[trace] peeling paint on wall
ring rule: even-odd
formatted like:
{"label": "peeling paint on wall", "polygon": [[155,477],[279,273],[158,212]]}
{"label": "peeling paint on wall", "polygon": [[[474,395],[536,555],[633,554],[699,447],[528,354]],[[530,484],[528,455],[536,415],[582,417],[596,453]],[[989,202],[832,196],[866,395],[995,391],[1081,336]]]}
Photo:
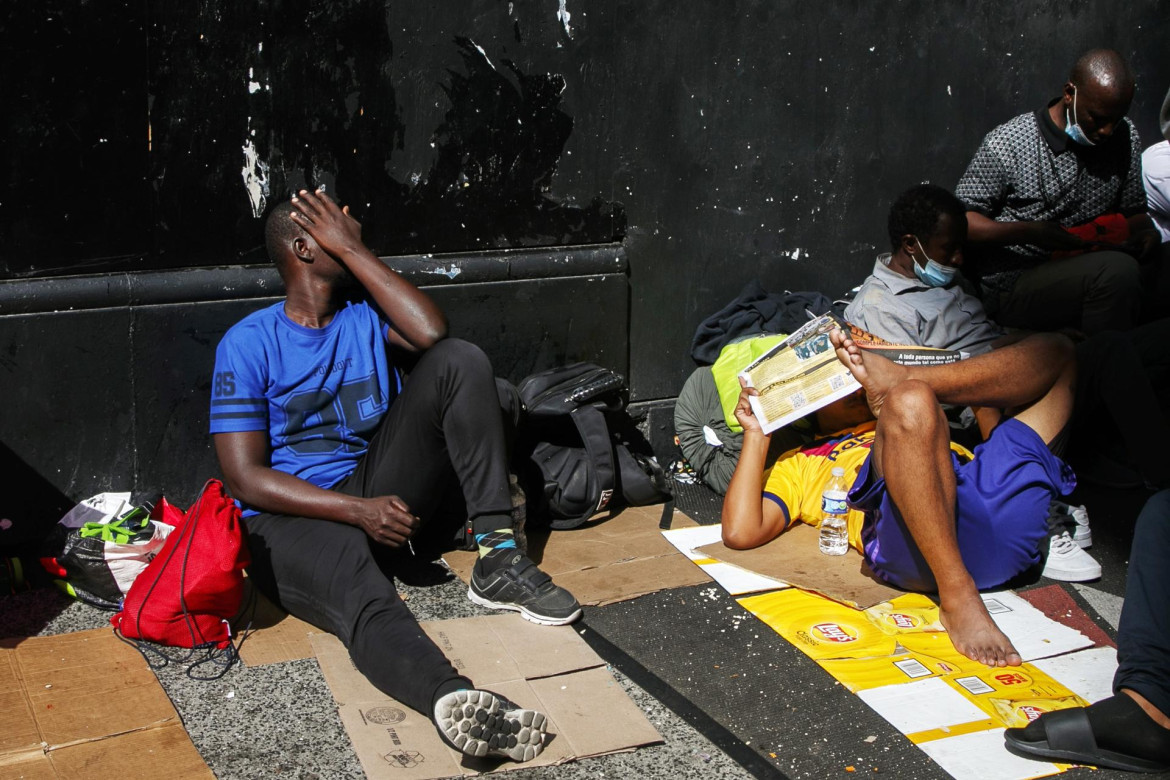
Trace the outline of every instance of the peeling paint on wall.
{"label": "peeling paint on wall", "polygon": [[430,139],[436,154],[429,172],[417,178],[409,176],[412,188],[400,218],[408,224],[426,228],[431,240],[415,249],[447,251],[463,248],[451,242],[462,238],[465,246],[513,246],[555,243],[588,243],[613,240],[624,234],[626,220],[622,204],[595,197],[586,207],[552,197],[552,183],[574,123],[561,104],[567,82],[559,73],[525,73],[513,60],[501,58],[502,67],[496,68],[480,45],[462,36],[455,41],[466,72],[451,69],[444,90],[451,105]]}
{"label": "peeling paint on wall", "polygon": [[567,9],[567,0],[559,0],[559,7],[556,16],[557,20],[561,23],[567,37],[572,38],[572,31],[570,25],[570,21],[571,15]]}
{"label": "peeling paint on wall", "polygon": [[495,66],[491,61],[483,47],[473,41],[469,41],[472,46],[482,55],[484,59],[490,67],[494,70],[497,68]]}
{"label": "peeling paint on wall", "polygon": [[269,167],[267,163],[259,159],[255,145],[249,137],[242,148],[244,156],[244,165],[241,171],[245,189],[248,195],[254,218],[261,218],[264,214],[269,194]]}
{"label": "peeling paint on wall", "polygon": [[[383,254],[415,254],[523,246],[576,245],[621,240],[627,219],[605,175],[584,185],[579,164],[569,165],[563,184],[556,179],[573,130],[573,113],[592,109],[586,93],[565,97],[572,60],[546,62],[540,52],[577,34],[584,10],[543,0],[498,2],[498,16],[489,0],[475,0],[472,23],[457,9],[387,11],[386,0],[295,1],[286,13],[275,13],[271,5],[202,0],[194,6],[166,3],[147,10],[136,3],[117,3],[118,13],[105,13],[87,3],[71,4],[69,28],[44,22],[39,7],[17,4],[1,15],[37,43],[0,56],[15,62],[64,42],[82,52],[91,30],[128,42],[98,61],[78,68],[69,60],[42,59],[11,85],[20,117],[46,117],[44,124],[15,122],[10,150],[13,175],[29,203],[16,206],[1,192],[0,232],[8,251],[0,254],[0,278],[75,268],[154,268],[265,261],[262,217],[273,203],[299,188],[323,183],[359,213],[366,242]],[[54,167],[64,160],[81,160],[86,176]],[[60,181],[77,178],[63,208]],[[80,121],[85,129],[77,134],[54,132]],[[520,26],[535,8],[544,23]],[[146,177],[138,164],[147,146]],[[450,31],[466,29],[470,36],[456,38]]]}
{"label": "peeling paint on wall", "polygon": [[456,278],[462,271],[453,262],[448,269],[441,267],[433,269],[428,273],[445,276],[450,279]]}

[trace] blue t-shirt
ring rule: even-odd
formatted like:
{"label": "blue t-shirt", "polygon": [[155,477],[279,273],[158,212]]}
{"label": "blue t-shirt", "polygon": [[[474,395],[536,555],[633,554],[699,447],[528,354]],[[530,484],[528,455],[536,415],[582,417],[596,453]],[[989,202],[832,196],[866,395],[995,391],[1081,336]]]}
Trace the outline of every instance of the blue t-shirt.
{"label": "blue t-shirt", "polygon": [[400,379],[390,363],[386,348],[387,326],[367,303],[348,303],[323,329],[304,327],[287,318],[283,301],[245,317],[225,334],[217,349],[210,410],[210,433],[268,430],[272,468],[291,474],[323,488],[331,488],[351,473],[364,453],[383,416],[401,389]]}

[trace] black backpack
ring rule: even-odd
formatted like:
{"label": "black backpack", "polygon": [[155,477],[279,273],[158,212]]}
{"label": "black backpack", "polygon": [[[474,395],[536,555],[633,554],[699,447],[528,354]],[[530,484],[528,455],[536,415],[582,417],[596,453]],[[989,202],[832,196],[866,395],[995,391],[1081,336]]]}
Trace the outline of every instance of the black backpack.
{"label": "black backpack", "polygon": [[546,520],[551,528],[560,530],[578,527],[594,515],[622,504],[636,506],[667,502],[671,497],[670,485],[662,469],[652,457],[632,450],[621,434],[634,429],[624,412],[629,395],[623,376],[596,364],[581,362],[531,375],[519,384],[520,397],[526,408],[518,443],[518,467],[527,491],[529,518]]}

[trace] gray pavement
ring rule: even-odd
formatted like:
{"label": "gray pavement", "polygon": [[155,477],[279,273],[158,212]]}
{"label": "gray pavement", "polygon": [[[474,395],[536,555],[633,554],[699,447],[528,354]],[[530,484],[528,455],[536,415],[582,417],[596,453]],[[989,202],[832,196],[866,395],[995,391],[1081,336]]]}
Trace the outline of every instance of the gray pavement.
{"label": "gray pavement", "polygon": [[[805,656],[757,620],[718,587],[703,585],[666,591],[600,608],[587,608],[577,631],[610,663],[615,676],[662,735],[666,744],[554,767],[515,770],[511,777],[586,777],[707,778],[772,777],[813,778],[882,775],[904,778],[945,778],[947,774]],[[219,778],[346,778],[363,776],[316,660],[310,659],[255,668],[235,667],[222,679],[210,682],[190,680],[177,665],[156,672],[202,756]],[[1145,496],[1139,491],[1084,490],[1081,499],[1089,505],[1096,543],[1092,551],[1106,568],[1102,580],[1068,592],[1109,634],[1121,594],[1133,519]],[[0,636],[46,635],[106,626],[110,614],[72,601],[51,588],[0,598]],[[429,586],[399,585],[408,605],[422,621],[486,614],[467,600],[464,586],[452,578]],[[688,487],[679,491],[679,506],[703,522],[717,518],[718,501]],[[1064,777],[1122,778],[1122,773],[1080,769]]]}
{"label": "gray pavement", "polygon": [[[172,664],[155,672],[177,709],[197,749],[219,779],[282,777],[312,779],[363,778],[364,774],[340,720],[330,692],[315,658],[250,668],[238,665],[217,681],[189,680],[182,666]],[[509,778],[566,778],[636,777],[655,778],[742,778],[752,776],[709,740],[616,669],[615,677],[660,733],[666,743],[626,753],[587,759],[561,766],[511,770]],[[78,603],[51,589],[42,589],[0,599],[0,636],[40,636],[107,627],[110,613]],[[466,599],[466,586],[453,579],[442,584],[425,588],[399,585],[409,604],[421,621],[489,614]]]}

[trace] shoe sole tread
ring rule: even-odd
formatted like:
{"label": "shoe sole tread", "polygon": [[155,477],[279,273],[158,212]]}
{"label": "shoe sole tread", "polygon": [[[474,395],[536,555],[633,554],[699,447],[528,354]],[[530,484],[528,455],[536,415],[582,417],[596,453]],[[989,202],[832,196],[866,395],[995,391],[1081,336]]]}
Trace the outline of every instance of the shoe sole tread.
{"label": "shoe sole tread", "polygon": [[450,742],[463,754],[475,757],[497,756],[520,762],[530,761],[542,752],[547,721],[543,714],[533,710],[521,709],[503,710],[500,699],[486,691],[471,690],[457,692],[457,703],[438,713],[439,726]]}

